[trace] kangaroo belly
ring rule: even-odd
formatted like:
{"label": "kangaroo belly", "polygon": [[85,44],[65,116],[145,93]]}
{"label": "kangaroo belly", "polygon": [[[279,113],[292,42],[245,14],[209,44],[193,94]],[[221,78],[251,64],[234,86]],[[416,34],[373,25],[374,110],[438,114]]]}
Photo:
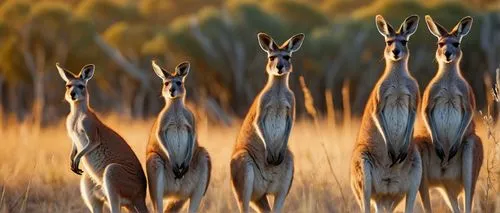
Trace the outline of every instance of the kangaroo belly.
{"label": "kangaroo belly", "polygon": [[269,141],[265,141],[267,146],[272,149],[280,147],[284,140],[285,135],[286,131],[287,121],[287,108],[270,108],[265,116],[264,125],[265,133]]}
{"label": "kangaroo belly", "polygon": [[435,130],[437,135],[438,140],[446,144],[450,144],[454,142],[452,141],[456,136],[462,117],[462,112],[459,101],[455,101],[447,98],[437,99],[436,105],[432,113],[432,118],[434,122],[435,126]]}
{"label": "kangaroo belly", "polygon": [[386,128],[387,132],[387,136],[391,142],[398,143],[402,142],[404,138],[405,130],[406,132],[407,125],[413,125],[408,122],[409,106],[409,96],[393,96],[389,98],[383,111],[383,115],[385,119]]}
{"label": "kangaroo belly", "polygon": [[168,150],[169,148],[170,160],[174,161],[179,164],[182,163],[186,156],[188,151],[189,141],[189,134],[186,127],[178,126],[170,126],[166,131],[166,146]]}

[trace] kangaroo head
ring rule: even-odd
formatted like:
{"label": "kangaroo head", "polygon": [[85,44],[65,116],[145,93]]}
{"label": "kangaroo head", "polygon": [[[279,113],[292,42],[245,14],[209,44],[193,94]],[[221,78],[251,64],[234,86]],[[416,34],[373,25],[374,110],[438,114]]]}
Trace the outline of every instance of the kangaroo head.
{"label": "kangaroo head", "polygon": [[468,16],[461,19],[451,32],[448,32],[443,26],[436,22],[427,14],[425,17],[428,28],[431,33],[438,38],[438,46],[436,52],[436,58],[438,62],[450,63],[456,61],[460,60],[462,53],[460,46],[460,43],[463,37],[469,33],[473,21],[472,17]]}
{"label": "kangaroo head", "polygon": [[92,77],[94,73],[95,67],[93,64],[88,64],[83,67],[78,75],[75,75],[69,71],[63,68],[56,62],[56,66],[60,76],[66,83],[66,87],[65,100],[69,102],[69,103],[73,103],[87,100],[88,93],[87,88],[87,83]]}
{"label": "kangaroo head", "polygon": [[417,15],[412,15],[406,18],[401,25],[400,27],[396,32],[394,29],[381,15],[376,15],[376,25],[379,32],[385,39],[386,44],[384,52],[384,58],[394,61],[398,61],[404,58],[408,58],[409,54],[409,50],[407,44],[410,37],[412,35],[416,32],[418,26],[419,18]]}
{"label": "kangaroo head", "polygon": [[178,65],[175,69],[175,73],[173,75],[164,69],[157,65],[155,61],[152,61],[153,70],[155,71],[156,75],[162,79],[163,83],[162,95],[164,98],[173,99],[185,96],[185,89],[184,82],[189,72],[190,66],[189,62],[183,62]]}
{"label": "kangaroo head", "polygon": [[298,50],[301,46],[305,36],[301,33],[293,36],[280,46],[278,46],[272,38],[268,35],[264,33],[258,33],[258,39],[260,47],[268,54],[268,62],[266,68],[268,75],[281,76],[292,71],[292,65],[291,61],[292,53]]}

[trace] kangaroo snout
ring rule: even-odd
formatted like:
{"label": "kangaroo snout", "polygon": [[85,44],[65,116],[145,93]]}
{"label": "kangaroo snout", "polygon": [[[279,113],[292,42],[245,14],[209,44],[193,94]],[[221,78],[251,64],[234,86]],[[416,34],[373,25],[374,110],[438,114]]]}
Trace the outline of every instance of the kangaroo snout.
{"label": "kangaroo snout", "polygon": [[71,91],[70,94],[72,100],[75,100],[76,98],[76,93],[73,91]]}
{"label": "kangaroo snout", "polygon": [[452,54],[450,51],[445,51],[444,56],[445,54],[446,60],[450,61]]}
{"label": "kangaroo snout", "polygon": [[392,51],[392,52],[394,56],[394,58],[398,59],[399,58],[400,50],[396,49],[395,49],[393,50]]}
{"label": "kangaroo snout", "polygon": [[277,64],[276,68],[277,68],[279,74],[281,74],[283,71],[282,70],[284,66],[281,64]]}

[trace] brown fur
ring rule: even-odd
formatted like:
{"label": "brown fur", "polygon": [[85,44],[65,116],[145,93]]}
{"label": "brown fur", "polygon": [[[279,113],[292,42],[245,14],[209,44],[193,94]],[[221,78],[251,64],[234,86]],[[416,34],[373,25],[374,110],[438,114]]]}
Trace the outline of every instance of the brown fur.
{"label": "brown fur", "polygon": [[[461,20],[457,27],[449,33],[446,29],[432,20],[429,15],[425,17],[431,32],[440,40],[436,54],[436,58],[439,64],[439,69],[436,75],[431,81],[425,90],[421,109],[425,127],[421,127],[416,142],[421,153],[423,164],[423,174],[420,189],[420,193],[426,212],[431,212],[429,189],[436,187],[440,189],[451,210],[455,212],[459,211],[457,198],[465,190],[465,212],[471,212],[473,195],[483,158],[483,148],[481,140],[475,133],[475,125],[472,118],[476,107],[474,94],[470,86],[460,73],[459,65],[462,53],[459,47],[453,44],[461,41],[462,37],[466,35],[473,19],[467,17]],[[458,133],[463,125],[463,137]],[[445,56],[446,52],[451,55]]]}
{"label": "brown fur", "polygon": [[81,180],[81,187],[82,195],[87,205],[92,212],[101,212],[105,199],[111,207],[111,212],[120,212],[120,206],[124,206],[131,211],[136,212],[148,212],[147,208],[145,204],[146,190],[146,178],[139,161],[130,147],[123,138],[110,128],[100,121],[91,108],[88,103],[88,93],[85,87],[87,82],[92,76],[94,68],[93,65],[86,65],[79,76],[75,76],[69,72],[57,66],[61,76],[66,82],[67,87],[66,100],[71,104],[71,111],[67,118],[66,123],[68,132],[73,141],[73,149],[71,154],[72,162],[72,170],[79,175],[83,172],[77,167],[82,157],[85,172]]}
{"label": "brown fur", "polygon": [[[378,211],[391,212],[406,195],[406,212],[412,212],[421,174],[421,160],[418,152],[411,140],[413,132],[414,119],[419,101],[419,90],[417,82],[410,74],[407,67],[409,51],[402,41],[407,39],[416,29],[419,17],[413,16],[406,19],[399,31],[395,32],[392,28],[381,16],[377,16],[377,22],[380,32],[386,39],[387,43],[385,52],[386,68],[384,73],[375,86],[367,103],[362,119],[361,128],[353,151],[351,169],[351,185],[360,206],[364,212],[369,212],[372,201]],[[396,48],[401,48],[402,58],[391,55]],[[413,31],[407,32],[401,29],[408,29]],[[398,129],[407,130],[402,132]]]}
{"label": "brown fur", "polygon": [[231,161],[231,179],[233,190],[241,212],[249,212],[250,203],[257,212],[270,212],[271,208],[267,199],[267,195],[274,195],[273,212],[281,212],[284,202],[292,184],[294,170],[292,153],[288,148],[288,140],[295,118],[295,100],[294,93],[288,88],[288,80],[292,67],[289,58],[291,53],[299,49],[304,37],[302,34],[294,36],[279,47],[268,35],[261,33],[258,38],[262,49],[268,53],[269,59],[266,68],[268,75],[268,81],[266,85],[255,99],[244,121],[236,142]]}
{"label": "brown fur", "polygon": [[[160,113],[152,129],[147,147],[147,153],[146,168],[148,175],[150,195],[156,212],[177,212],[181,210],[186,202],[189,200],[189,212],[197,212],[202,198],[206,191],[210,182],[211,162],[209,155],[205,148],[198,145],[196,134],[196,123],[193,114],[184,104],[185,95],[184,80],[189,70],[189,64],[185,63],[180,64],[176,69],[176,73],[172,75],[159,67],[153,61],[153,66],[157,74],[163,79],[164,85],[162,93],[166,101],[166,105]],[[165,208],[163,208],[163,199],[168,199]],[[182,82],[177,85],[175,82]],[[184,160],[179,161],[179,157]],[[183,150],[187,147],[187,151]]]}

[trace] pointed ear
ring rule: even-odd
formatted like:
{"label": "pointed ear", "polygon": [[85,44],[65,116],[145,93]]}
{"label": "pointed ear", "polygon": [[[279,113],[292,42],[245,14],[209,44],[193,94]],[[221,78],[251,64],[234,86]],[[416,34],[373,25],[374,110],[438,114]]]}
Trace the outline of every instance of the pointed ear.
{"label": "pointed ear", "polygon": [[181,63],[175,68],[176,72],[176,76],[186,77],[188,74],[190,70],[190,63],[186,61]]}
{"label": "pointed ear", "polygon": [[61,78],[66,82],[67,82],[76,78],[76,76],[70,72],[61,67],[60,67],[59,63],[56,63],[56,67]]}
{"label": "pointed ear", "polygon": [[86,64],[81,70],[79,75],[81,79],[86,81],[90,80],[93,76],[94,75],[95,65],[93,64]]}
{"label": "pointed ear", "polygon": [[392,26],[388,23],[385,20],[382,15],[376,15],[375,22],[376,20],[376,25],[379,32],[379,33],[385,37],[394,36],[395,34],[395,32]]}
{"label": "pointed ear", "polygon": [[157,76],[161,78],[163,82],[167,80],[167,78],[171,77],[171,74],[164,69],[157,65],[154,59],[152,62],[152,65],[153,69]]}
{"label": "pointed ear", "polygon": [[258,41],[261,48],[266,52],[274,51],[275,50],[279,49],[279,48],[272,38],[268,35],[265,33],[258,33],[257,38],[258,36]]}
{"label": "pointed ear", "polygon": [[448,34],[447,30],[442,26],[438,23],[434,21],[433,20],[430,15],[426,15],[425,18],[427,26],[429,30],[434,36],[438,38]]}
{"label": "pointed ear", "polygon": [[418,27],[419,17],[416,15],[410,15],[412,16],[407,17],[402,24],[399,29],[399,33],[409,39],[409,37],[415,33]]}
{"label": "pointed ear", "polygon": [[290,52],[292,53],[300,49],[301,46],[304,40],[305,36],[303,33],[301,33],[293,36],[284,43],[282,44],[281,48],[285,48],[286,49]]}
{"label": "pointed ear", "polygon": [[460,20],[460,21],[454,28],[450,34],[452,34],[460,38],[461,41],[461,38],[469,33],[472,25],[473,20],[472,17],[468,16],[465,17]]}

